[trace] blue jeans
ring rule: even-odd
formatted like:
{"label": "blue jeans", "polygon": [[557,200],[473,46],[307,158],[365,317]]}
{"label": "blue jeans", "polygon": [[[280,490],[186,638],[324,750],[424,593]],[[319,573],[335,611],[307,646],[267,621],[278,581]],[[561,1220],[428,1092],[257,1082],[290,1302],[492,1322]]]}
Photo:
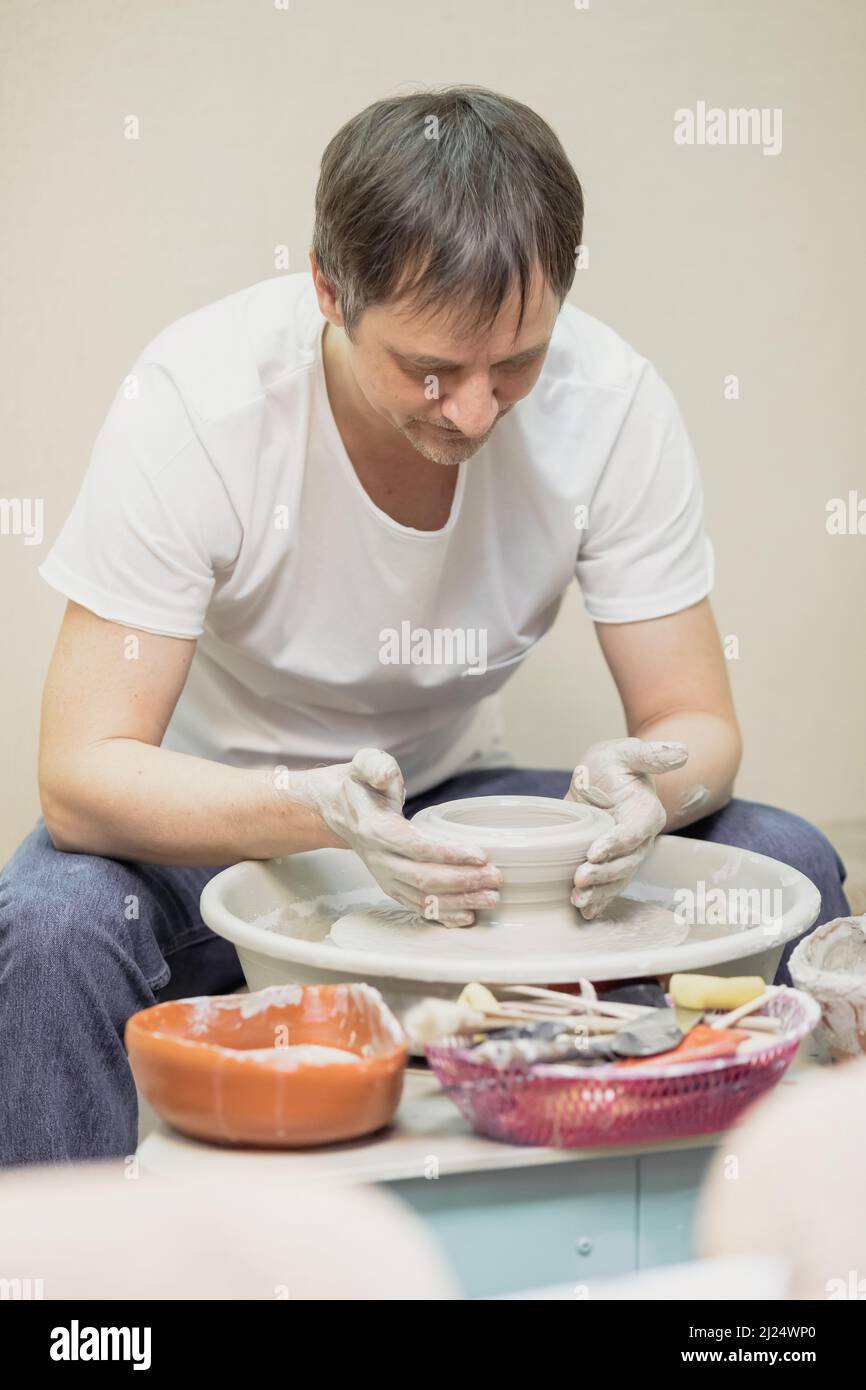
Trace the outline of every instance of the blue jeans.
{"label": "blue jeans", "polygon": [[[41,821],[0,874],[0,1166],[123,1156],[135,1151],[137,1132],[137,1098],[123,1043],[124,1025],[132,1013],[168,999],[230,991],[244,983],[234,947],[205,927],[199,912],[200,891],[219,868],[172,868],[56,851]],[[822,903],[818,924],[850,913],[843,890],[844,866],[826,837],[794,813],[734,798],[724,809],[685,828],[683,834],[765,853],[800,870],[820,888]],[[465,773],[406,803],[407,816],[425,805],[462,796],[502,793],[565,796],[571,773],[564,771],[501,768]],[[778,981],[789,983],[785,964],[793,945],[786,949]]]}

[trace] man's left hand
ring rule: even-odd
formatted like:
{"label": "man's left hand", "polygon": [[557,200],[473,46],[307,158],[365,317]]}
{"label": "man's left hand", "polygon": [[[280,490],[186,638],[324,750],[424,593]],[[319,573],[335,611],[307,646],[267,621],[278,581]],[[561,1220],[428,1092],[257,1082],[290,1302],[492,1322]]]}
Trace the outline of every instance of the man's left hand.
{"label": "man's left hand", "polygon": [[591,747],[575,770],[566,799],[585,802],[607,811],[616,823],[589,847],[587,861],[576,872],[571,900],[586,920],[598,916],[612,900],[621,894],[651,850],[668,817],[655,789],[652,776],[684,766],[689,755],[686,745],[680,742],[643,741],[634,737],[600,742]]}

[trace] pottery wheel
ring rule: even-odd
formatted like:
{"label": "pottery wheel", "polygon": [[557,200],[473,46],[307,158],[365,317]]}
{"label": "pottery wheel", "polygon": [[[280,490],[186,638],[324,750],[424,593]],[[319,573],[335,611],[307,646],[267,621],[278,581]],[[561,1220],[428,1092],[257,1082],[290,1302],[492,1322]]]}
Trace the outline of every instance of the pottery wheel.
{"label": "pottery wheel", "polygon": [[680,945],[688,937],[689,925],[678,922],[673,912],[662,906],[619,898],[608,906],[605,916],[587,922],[571,911],[555,912],[526,923],[517,920],[479,921],[469,928],[449,927],[427,921],[393,904],[385,903],[348,913],[333,923],[328,939],[343,949],[386,955],[417,954],[451,960],[507,960],[512,966],[523,957],[537,966],[540,957],[586,956],[603,952],[627,952]]}

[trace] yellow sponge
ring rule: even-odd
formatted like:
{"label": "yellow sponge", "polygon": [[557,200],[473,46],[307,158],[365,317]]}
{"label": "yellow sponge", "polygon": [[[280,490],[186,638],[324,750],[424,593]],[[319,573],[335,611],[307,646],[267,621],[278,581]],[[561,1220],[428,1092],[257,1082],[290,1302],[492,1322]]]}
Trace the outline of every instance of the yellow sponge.
{"label": "yellow sponge", "polygon": [[671,975],[669,990],[673,1003],[679,1007],[691,1009],[733,1009],[749,1002],[765,992],[767,985],[761,977],[720,977],[686,973]]}

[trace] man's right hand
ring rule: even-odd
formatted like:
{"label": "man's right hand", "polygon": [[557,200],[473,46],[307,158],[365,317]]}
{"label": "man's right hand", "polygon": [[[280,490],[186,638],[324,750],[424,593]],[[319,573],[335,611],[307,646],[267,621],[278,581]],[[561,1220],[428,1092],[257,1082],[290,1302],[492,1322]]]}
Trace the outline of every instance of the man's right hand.
{"label": "man's right hand", "polygon": [[339,839],[358,854],[385,893],[415,914],[451,926],[470,926],[474,921],[474,910],[492,907],[497,903],[502,874],[487,862],[483,851],[432,840],[418,831],[402,814],[405,790],[402,774],[395,758],[380,749],[360,749],[351,762],[289,774],[283,794],[287,799],[300,802],[316,812]]}

